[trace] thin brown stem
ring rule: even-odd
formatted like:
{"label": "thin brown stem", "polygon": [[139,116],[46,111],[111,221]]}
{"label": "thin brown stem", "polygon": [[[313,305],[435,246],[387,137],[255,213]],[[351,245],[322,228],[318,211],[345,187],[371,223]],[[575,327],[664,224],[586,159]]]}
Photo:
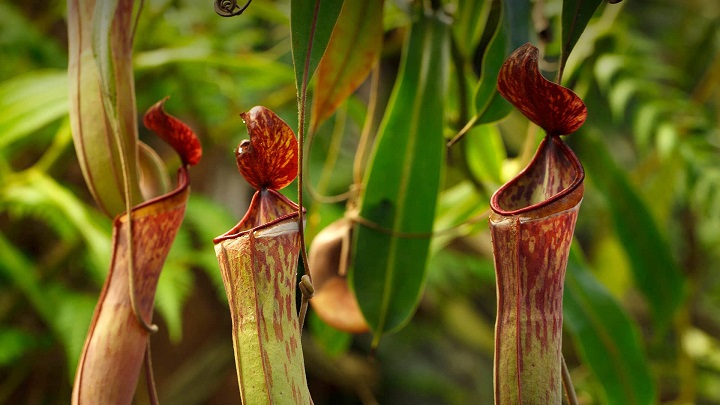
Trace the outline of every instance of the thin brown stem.
{"label": "thin brown stem", "polygon": [[392,230],[358,215],[356,214],[346,214],[346,217],[352,221],[367,227],[376,231],[400,238],[413,239],[426,239],[441,235],[450,234],[456,232],[462,227],[473,224],[488,218],[490,210],[488,209],[460,224],[437,231],[412,233],[413,232],[403,232]]}
{"label": "thin brown stem", "polygon": [[475,126],[475,124],[479,118],[479,116],[475,114],[466,124],[451,140],[447,142],[447,147],[449,148],[451,147],[466,135],[467,132]]}
{"label": "thin brown stem", "polygon": [[567,401],[569,405],[578,405],[578,400],[574,388],[566,362],[564,356],[561,355],[561,368],[563,385],[565,392]]}
{"label": "thin brown stem", "polygon": [[[320,178],[316,189],[311,180],[306,183],[306,188],[310,195],[313,201],[326,204],[344,201],[353,196],[352,189],[343,193],[331,196],[327,196],[323,194],[331,177],[336,163],[338,159],[342,140],[345,129],[345,125],[347,114],[347,107],[338,110],[333,131]],[[307,137],[307,153],[309,154],[311,150],[315,134],[311,130]],[[304,170],[310,178],[310,169],[307,161],[310,159],[305,159],[306,163]]]}
{"label": "thin brown stem", "polygon": [[131,40],[130,38],[131,43],[134,42],[134,38],[137,31],[140,15],[142,11],[144,4],[144,0],[140,0],[138,10],[133,23],[132,29]]}
{"label": "thin brown stem", "polygon": [[[309,68],[313,44],[319,12],[320,0],[316,0],[315,2],[306,55],[303,68],[302,83],[301,81],[300,90],[298,126],[298,170],[298,228],[300,240],[301,253],[304,269],[310,283],[312,280],[305,241],[303,203],[303,178],[305,124],[305,120],[307,100],[307,93],[309,77]],[[311,299],[303,293],[303,301]],[[303,328],[304,318],[303,313],[303,322],[300,323],[300,328]],[[307,308],[306,302],[304,307]]]}
{"label": "thin brown stem", "polygon": [[158,405],[159,402],[152,364],[151,356],[150,341],[149,337],[148,337],[145,354],[145,361],[146,381],[149,398],[151,405]]}
{"label": "thin brown stem", "polygon": [[362,184],[363,171],[366,151],[368,144],[374,121],[374,117],[379,91],[380,67],[379,62],[376,62],[371,73],[371,86],[366,115],[356,152],[353,165],[353,180],[356,186]]}

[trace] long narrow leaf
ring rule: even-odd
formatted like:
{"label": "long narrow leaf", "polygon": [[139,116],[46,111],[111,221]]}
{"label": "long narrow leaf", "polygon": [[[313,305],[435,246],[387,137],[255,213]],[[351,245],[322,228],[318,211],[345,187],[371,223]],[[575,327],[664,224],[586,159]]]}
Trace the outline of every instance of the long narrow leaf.
{"label": "long narrow leaf", "polygon": [[[447,25],[435,16],[423,16],[414,21],[406,45],[399,75],[378,138],[365,179],[360,211],[362,217],[396,233],[426,233],[431,232],[444,159],[443,135],[443,110],[447,68],[449,35]],[[375,344],[382,334],[397,329],[409,320],[418,302],[425,277],[425,268],[430,240],[426,238],[410,238],[393,235],[360,224],[356,229],[354,261],[349,278],[365,318],[375,334]]]}
{"label": "long narrow leaf", "polygon": [[[309,82],[324,53],[341,10],[343,1],[339,0],[291,0],[291,16],[290,21],[293,62],[295,71],[296,84],[299,95],[306,63],[307,61],[307,77]],[[308,46],[312,45],[311,52],[308,56]],[[317,18],[314,17],[317,12]]]}
{"label": "long narrow leaf", "polygon": [[573,337],[575,344],[584,364],[588,366],[599,381],[605,397],[603,403],[608,404],[647,405],[655,403],[655,393],[653,381],[645,359],[636,327],[619,304],[610,294],[593,276],[587,268],[579,249],[576,244],[571,250],[566,274],[563,307],[565,324]]}
{"label": "long narrow leaf", "polygon": [[616,232],[630,260],[635,283],[648,302],[657,328],[661,331],[667,327],[675,311],[683,301],[685,280],[671,253],[670,245],[661,233],[660,228],[651,215],[649,209],[630,183],[628,178],[616,165],[603,142],[595,134],[585,133],[577,144],[580,157],[585,164],[589,177],[605,198],[611,213]]}
{"label": "long narrow leaf", "polygon": [[482,73],[475,92],[474,99],[476,110],[476,124],[489,123],[502,119],[510,113],[513,106],[498,94],[496,85],[500,69],[508,53],[508,37],[506,25],[503,20],[504,16],[501,0],[493,0],[487,23],[492,27],[492,34],[489,45],[482,56]]}
{"label": "long narrow leaf", "polygon": [[504,16],[503,23],[507,25],[508,34],[509,48],[513,50],[518,48],[530,40],[530,31],[529,26],[531,9],[526,0],[502,0],[503,4]]}
{"label": "long narrow leaf", "polygon": [[345,1],[325,53],[318,67],[318,73],[312,105],[311,124],[313,131],[336,110],[338,106],[358,88],[368,75],[379,57],[383,42],[383,26],[377,22],[383,19],[383,0]]}
{"label": "long narrow leaf", "polygon": [[458,47],[461,53],[465,59],[469,59],[472,55],[473,51],[480,41],[483,29],[486,27],[486,22],[488,11],[488,1],[484,0],[459,0],[457,5],[458,9],[457,18],[452,26],[453,33]]}
{"label": "long narrow leaf", "polygon": [[566,63],[570,53],[593,15],[603,0],[564,0],[562,3],[562,37],[561,58],[560,63],[561,69]]}

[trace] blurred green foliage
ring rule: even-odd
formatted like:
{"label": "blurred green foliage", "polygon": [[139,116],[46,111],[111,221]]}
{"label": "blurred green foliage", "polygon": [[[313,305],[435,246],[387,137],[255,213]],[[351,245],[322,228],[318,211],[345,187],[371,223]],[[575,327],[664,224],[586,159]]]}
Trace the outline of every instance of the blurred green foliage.
{"label": "blurred green foliage", "polygon": [[[586,193],[576,228],[576,249],[567,288],[582,284],[600,310],[598,317],[605,329],[621,328],[627,339],[622,348],[639,352],[624,365],[650,376],[655,392],[642,388],[642,402],[720,404],[720,251],[720,9],[714,0],[670,1],[636,0],[600,6],[569,56],[563,82],[584,98],[590,112],[585,127],[567,140],[587,167]],[[252,193],[236,173],[232,150],[246,134],[238,113],[260,104],[272,109],[295,129],[298,120],[287,1],[255,1],[241,17],[223,19],[214,14],[210,3],[185,0],[145,0],[135,38],[135,79],[139,112],[168,94],[167,110],[191,125],[203,141],[204,159],[192,172],[192,194],[184,223],[168,259],[158,288],[157,306],[162,332],[152,339],[160,397],[174,403],[235,403],[237,398],[227,308],[211,241],[241,218]],[[0,403],[68,403],[75,365],[109,260],[110,224],[93,205],[74,156],[67,118],[67,38],[63,2],[13,2],[0,4]],[[494,278],[488,229],[481,219],[433,239],[425,289],[416,314],[407,328],[383,338],[374,362],[367,359],[371,336],[346,336],[311,318],[304,342],[310,389],[316,403],[448,403],[490,403],[492,396],[492,339],[495,310]],[[475,127],[450,151],[435,221],[438,230],[473,220],[487,208],[489,195],[522,168],[541,136],[518,114],[512,113],[505,121]],[[367,109],[367,83],[317,132],[309,156],[307,179],[324,195],[344,193],[352,182],[352,162]],[[479,66],[472,56],[493,37],[457,11],[473,5],[473,1],[438,1],[455,20],[452,31],[465,67],[453,60],[443,130],[449,139],[478,112]],[[628,403],[602,374],[603,347],[582,336],[591,312],[566,311],[567,335],[565,353],[582,404]],[[553,74],[561,54],[562,1],[546,0],[531,11],[514,9],[511,41],[530,40],[544,50],[544,70]],[[385,2],[385,39],[376,124],[388,100],[410,16],[406,1]],[[307,199],[309,237],[343,213],[344,203],[322,203]],[[177,167],[172,152],[141,128],[141,138]],[[645,374],[618,384],[646,384]],[[566,306],[588,297],[572,294]]]}

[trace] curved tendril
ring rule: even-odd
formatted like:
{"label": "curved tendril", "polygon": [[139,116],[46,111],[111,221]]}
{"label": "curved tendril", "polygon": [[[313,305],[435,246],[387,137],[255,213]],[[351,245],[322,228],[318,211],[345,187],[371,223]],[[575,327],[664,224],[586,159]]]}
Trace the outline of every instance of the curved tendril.
{"label": "curved tendril", "polygon": [[158,326],[154,324],[149,323],[143,318],[137,305],[135,290],[134,259],[134,255],[132,245],[132,222],[131,215],[128,213],[128,232],[127,230],[128,238],[128,254],[129,258],[128,263],[128,271],[129,295],[131,307],[136,319],[142,328],[146,330],[149,333],[156,333],[158,330]]}
{"label": "curved tendril", "polygon": [[561,355],[561,362],[562,380],[565,391],[567,401],[569,405],[578,405],[578,401],[573,385],[572,381],[564,356]]}
{"label": "curved tendril", "polygon": [[134,253],[132,227],[133,229],[132,212],[132,191],[130,185],[130,175],[128,165],[125,159],[124,145],[120,138],[119,134],[115,131],[115,140],[120,151],[120,157],[121,169],[124,175],[123,182],[125,197],[125,206],[127,218],[126,237],[127,242],[128,270],[129,296],[132,310],[140,326],[150,333],[154,333],[158,331],[158,326],[154,324],[148,324],[143,318],[139,310],[135,297]]}
{"label": "curved tendril", "polygon": [[238,6],[237,0],[214,0],[214,9],[216,13],[220,16],[225,17],[231,17],[239,15],[243,13],[249,6],[252,0],[248,0],[242,7]]}
{"label": "curved tendril", "polygon": [[150,339],[148,339],[146,347],[145,356],[145,360],[146,382],[148,391],[149,399],[151,405],[158,405],[159,403],[157,391],[152,364],[151,356]]}
{"label": "curved tendril", "polygon": [[301,332],[303,327],[307,311],[309,301],[313,296],[315,291],[311,280],[309,276],[306,274],[302,276],[298,286],[300,291],[302,295],[302,299],[299,317],[299,325]]}
{"label": "curved tendril", "polygon": [[375,222],[361,216],[356,212],[349,212],[344,216],[353,222],[385,234],[399,238],[410,239],[428,239],[436,236],[445,235],[452,235],[459,231],[464,227],[478,222],[487,219],[490,213],[490,209],[488,209],[463,222],[453,226],[439,230],[428,232],[403,232],[394,230],[383,226]]}

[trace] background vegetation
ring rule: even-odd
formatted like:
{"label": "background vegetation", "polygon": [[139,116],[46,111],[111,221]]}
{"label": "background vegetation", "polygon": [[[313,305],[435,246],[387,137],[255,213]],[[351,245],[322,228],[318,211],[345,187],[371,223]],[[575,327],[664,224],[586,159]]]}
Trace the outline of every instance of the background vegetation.
{"label": "background vegetation", "polygon": [[[639,395],[637,403],[720,404],[720,146],[720,5],[714,0],[670,1],[627,0],[616,6],[602,6],[579,41],[566,69],[564,82],[584,98],[590,112],[586,125],[568,140],[587,169],[586,192],[576,231],[577,239],[567,279],[565,353],[582,404],[633,403],[626,395]],[[288,1],[255,1],[242,16],[224,20],[213,13],[211,3],[185,0],[145,0],[135,39],[135,72],[139,112],[168,94],[167,110],[191,125],[203,140],[204,158],[192,172],[192,193],[186,219],[165,266],[156,298],[160,331],[153,339],[154,364],[161,401],[172,404],[233,403],[237,396],[228,311],[211,240],[232,226],[244,213],[252,192],[237,173],[232,150],[246,134],[238,113],[263,104],[297,128],[295,88],[290,50]],[[92,204],[74,155],[67,116],[67,39],[64,2],[17,1],[0,3],[0,403],[67,404],[75,366],[109,259],[110,225]],[[426,288],[416,315],[402,331],[384,337],[373,361],[368,358],[371,335],[350,336],[332,330],[311,314],[304,343],[310,389],[316,403],[490,403],[492,396],[492,359],[495,298],[490,242],[484,220],[434,240]],[[438,230],[486,211],[490,194],[524,165],[541,136],[517,113],[498,124],[477,127],[450,152],[436,220]],[[309,179],[320,194],[344,193],[352,182],[352,162],[367,107],[367,83],[318,132],[310,154]],[[410,18],[406,1],[386,1],[384,18],[385,36],[381,64],[380,107],[387,102]],[[552,62],[560,54],[560,0],[537,1],[525,27]],[[447,138],[452,137],[468,119],[459,91],[457,70],[452,70],[445,120]],[[308,238],[344,212],[344,203],[322,204],[309,200]],[[141,131],[141,138],[172,161],[172,152],[149,134]],[[441,1],[451,15],[469,2]],[[634,355],[614,365],[615,351],[634,350]],[[452,34],[463,36],[460,12]]]}

